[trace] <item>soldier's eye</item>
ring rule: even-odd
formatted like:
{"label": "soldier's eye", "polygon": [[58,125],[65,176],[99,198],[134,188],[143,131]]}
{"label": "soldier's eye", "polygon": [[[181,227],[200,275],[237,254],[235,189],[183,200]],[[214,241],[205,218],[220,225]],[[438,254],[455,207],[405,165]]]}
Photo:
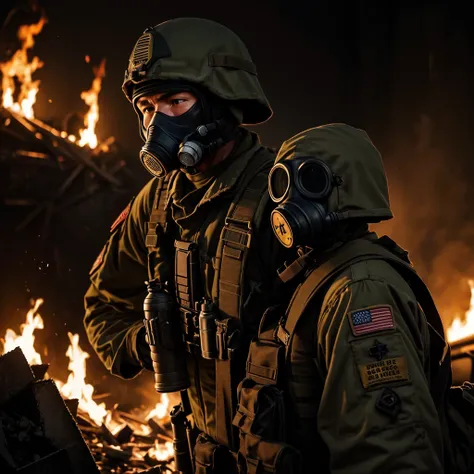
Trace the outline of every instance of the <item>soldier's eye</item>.
{"label": "soldier's eye", "polygon": [[184,102],[188,100],[184,98],[175,98],[171,100],[172,105],[179,105]]}

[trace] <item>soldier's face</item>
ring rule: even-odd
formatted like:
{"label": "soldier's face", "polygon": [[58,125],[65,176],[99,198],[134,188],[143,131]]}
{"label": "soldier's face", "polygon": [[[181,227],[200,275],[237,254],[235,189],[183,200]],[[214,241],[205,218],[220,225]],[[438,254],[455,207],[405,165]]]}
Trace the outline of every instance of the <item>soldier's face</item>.
{"label": "soldier's face", "polygon": [[137,106],[143,115],[143,122],[145,129],[147,129],[154,114],[160,112],[169,116],[178,116],[183,114],[189,110],[197,101],[197,97],[190,92],[184,91],[183,92],[165,93],[159,93],[141,97],[137,102]]}

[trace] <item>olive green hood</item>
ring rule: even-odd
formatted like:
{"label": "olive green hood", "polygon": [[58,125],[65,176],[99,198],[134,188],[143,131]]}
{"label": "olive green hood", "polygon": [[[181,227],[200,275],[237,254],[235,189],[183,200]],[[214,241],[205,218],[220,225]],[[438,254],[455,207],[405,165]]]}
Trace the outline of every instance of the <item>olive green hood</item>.
{"label": "olive green hood", "polygon": [[137,41],[131,53],[122,88],[127,98],[131,101],[134,86],[148,81],[165,80],[181,80],[200,85],[218,97],[229,102],[229,106],[238,108],[241,112],[243,124],[255,124],[264,122],[271,117],[272,111],[258,80],[256,68],[245,45],[236,34],[221,24],[208,20],[197,18],[179,18],[164,22],[152,28],[147,28]]}
{"label": "olive green hood", "polygon": [[390,207],[387,180],[381,156],[369,138],[365,131],[340,123],[335,123],[309,129],[301,132],[283,143],[277,155],[275,163],[285,160],[303,157],[314,157],[322,160],[327,164],[335,176],[342,178],[341,184],[335,186],[329,198],[328,211],[337,213],[340,219],[357,218],[363,218],[367,222],[377,222],[389,219],[393,217]]}

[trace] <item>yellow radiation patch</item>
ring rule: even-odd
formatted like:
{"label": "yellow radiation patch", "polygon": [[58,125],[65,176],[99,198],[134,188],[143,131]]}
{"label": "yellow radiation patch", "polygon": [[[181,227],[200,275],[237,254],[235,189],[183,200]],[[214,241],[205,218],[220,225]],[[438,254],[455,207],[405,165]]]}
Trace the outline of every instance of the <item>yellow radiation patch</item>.
{"label": "yellow radiation patch", "polygon": [[358,366],[363,386],[367,389],[377,385],[395,382],[405,381],[409,380],[407,362],[405,356],[388,358],[366,364],[359,364]]}

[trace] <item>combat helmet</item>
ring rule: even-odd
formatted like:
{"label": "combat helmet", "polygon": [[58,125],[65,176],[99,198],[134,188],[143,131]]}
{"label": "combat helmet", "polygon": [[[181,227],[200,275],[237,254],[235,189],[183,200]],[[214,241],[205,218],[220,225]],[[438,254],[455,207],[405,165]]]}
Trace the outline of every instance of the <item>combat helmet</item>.
{"label": "combat helmet", "polygon": [[122,88],[129,101],[133,102],[133,93],[134,87],[149,81],[164,80],[186,81],[201,86],[218,97],[228,102],[230,107],[237,107],[242,113],[242,124],[256,124],[264,122],[272,116],[272,110],[258,80],[256,68],[245,45],[236,34],[223,25],[209,20],[197,18],[179,18],[164,22],[154,27],[147,28],[137,41],[130,56]]}

